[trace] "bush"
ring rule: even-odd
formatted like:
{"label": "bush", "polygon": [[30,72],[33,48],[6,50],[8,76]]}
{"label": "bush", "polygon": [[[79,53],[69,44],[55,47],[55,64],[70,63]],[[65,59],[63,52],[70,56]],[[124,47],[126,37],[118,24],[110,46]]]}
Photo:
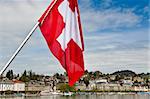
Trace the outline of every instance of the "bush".
{"label": "bush", "polygon": [[57,86],[60,91],[63,92],[71,92],[75,91],[75,87],[74,86],[70,87],[68,84],[62,83]]}

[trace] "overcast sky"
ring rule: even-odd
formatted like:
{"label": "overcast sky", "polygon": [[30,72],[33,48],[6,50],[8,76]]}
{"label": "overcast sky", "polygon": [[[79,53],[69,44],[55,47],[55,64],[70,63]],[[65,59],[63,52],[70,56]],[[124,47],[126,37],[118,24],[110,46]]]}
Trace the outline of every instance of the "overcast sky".
{"label": "overcast sky", "polygon": [[[104,73],[111,73],[118,70],[132,70],[138,73],[145,72],[150,72],[150,68],[148,55],[149,47],[149,11],[149,4],[148,0],[79,0],[79,5],[80,11],[83,30],[84,35],[85,49],[84,55],[85,61],[85,68],[91,71],[99,70]],[[50,4],[51,0],[0,0],[0,68],[2,68],[11,56],[21,43],[25,37],[37,21],[49,4]],[[57,72],[61,73],[65,71],[64,70],[56,59],[51,53],[48,48],[44,39],[39,29],[37,29],[33,35],[15,59],[8,69],[13,69],[17,73],[23,72],[25,69],[34,71],[42,74],[46,74],[50,75]]]}

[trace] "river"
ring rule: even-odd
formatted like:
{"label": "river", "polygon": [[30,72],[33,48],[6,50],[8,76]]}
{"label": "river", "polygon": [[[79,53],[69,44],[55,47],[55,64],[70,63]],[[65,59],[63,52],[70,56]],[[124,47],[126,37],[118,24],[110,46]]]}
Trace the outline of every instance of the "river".
{"label": "river", "polygon": [[150,99],[150,95],[145,94],[141,95],[136,94],[132,95],[121,95],[115,94],[117,95],[83,95],[69,96],[58,96],[54,95],[50,96],[46,96],[32,97],[6,97],[0,98],[1,99]]}

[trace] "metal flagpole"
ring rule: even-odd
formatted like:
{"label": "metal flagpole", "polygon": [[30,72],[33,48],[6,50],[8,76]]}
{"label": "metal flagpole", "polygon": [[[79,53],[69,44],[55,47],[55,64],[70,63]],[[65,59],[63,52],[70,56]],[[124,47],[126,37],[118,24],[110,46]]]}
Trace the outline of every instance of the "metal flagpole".
{"label": "metal flagpole", "polygon": [[8,67],[10,64],[14,59],[23,47],[31,36],[32,36],[33,32],[35,31],[39,24],[43,24],[43,22],[45,19],[48,14],[51,10],[58,0],[55,0],[52,5],[51,5],[49,9],[44,17],[44,20],[43,18],[42,22],[37,22],[29,33],[19,47],[15,52],[10,59],[3,68],[0,72],[0,77]]}
{"label": "metal flagpole", "polygon": [[0,75],[2,75],[6,69],[7,69],[10,64],[14,59],[23,47],[32,35],[34,31],[35,31],[39,24],[39,22],[37,22],[29,33],[21,44],[12,56],[9,60],[5,65],[1,71],[0,70]]}

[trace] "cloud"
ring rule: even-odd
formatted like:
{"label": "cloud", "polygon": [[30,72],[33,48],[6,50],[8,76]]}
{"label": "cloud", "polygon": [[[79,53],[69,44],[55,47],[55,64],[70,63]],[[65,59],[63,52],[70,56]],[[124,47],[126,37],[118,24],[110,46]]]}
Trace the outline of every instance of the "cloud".
{"label": "cloud", "polygon": [[149,40],[148,33],[148,29],[139,29],[141,30],[127,31],[111,32],[100,32],[94,33],[90,35],[86,35],[85,38],[85,44],[86,50],[91,51],[107,51],[112,50],[110,51],[121,50],[131,50],[146,49],[148,48]]}
{"label": "cloud", "polygon": [[127,50],[125,51],[111,51],[95,53],[94,52],[89,54],[89,53],[87,54],[86,52],[85,56],[86,60],[85,65],[88,70],[100,70],[106,73],[114,71],[117,69],[120,70],[128,69],[133,70],[139,73],[142,72],[149,72],[148,67],[148,56],[147,54],[148,50],[146,49],[140,49],[142,50],[132,51]]}
{"label": "cloud", "polygon": [[[50,2],[50,0],[38,0],[35,2],[34,2],[31,0],[20,0],[22,1],[16,0],[6,0],[4,1],[0,1],[1,2],[0,5],[1,7],[0,12],[0,46],[1,46],[0,50],[0,54],[3,54],[3,50],[4,51],[8,50],[8,55],[12,49],[10,48],[14,48],[16,49],[22,41],[27,35],[29,31],[37,21],[44,11],[49,4],[48,1]],[[29,4],[31,1],[35,6]],[[8,48],[9,46],[9,50]]]}
{"label": "cloud", "polygon": [[102,7],[103,5],[103,9],[105,7],[110,7],[111,6],[113,1],[111,0],[102,0],[102,3],[100,3]]}
{"label": "cloud", "polygon": [[149,72],[148,65],[149,67],[149,54],[148,56],[149,50],[149,45],[148,30],[146,29],[142,29],[133,31],[124,32],[126,31],[114,32],[106,32],[94,33],[93,35],[89,35],[85,37],[85,65],[88,70],[100,70],[106,73],[109,72],[111,72],[117,70],[121,70],[128,69],[133,70],[137,72]]}
{"label": "cloud", "polygon": [[[143,17],[142,16],[135,13],[134,10],[136,10],[136,8],[129,8],[117,7],[113,6],[111,7],[113,1],[112,0],[108,0],[96,1],[98,0],[93,1],[87,0],[88,1],[82,0],[81,1],[85,2],[81,4],[80,3],[81,13],[81,18],[84,23],[83,24],[84,30],[87,32],[92,32],[106,30],[119,30],[123,28],[132,28],[139,27]],[[94,3],[95,5],[92,4]],[[100,6],[95,6],[98,5]]]}
{"label": "cloud", "polygon": [[83,11],[83,13],[81,13],[82,21],[84,22],[83,26],[86,26],[83,28],[89,32],[93,32],[101,30],[116,30],[122,28],[129,28],[133,27],[138,26],[138,25],[141,21],[141,17],[133,13],[132,10],[124,11],[121,12],[120,10],[116,9],[112,9],[101,11],[95,11],[91,9],[90,11],[90,9],[87,11]]}

